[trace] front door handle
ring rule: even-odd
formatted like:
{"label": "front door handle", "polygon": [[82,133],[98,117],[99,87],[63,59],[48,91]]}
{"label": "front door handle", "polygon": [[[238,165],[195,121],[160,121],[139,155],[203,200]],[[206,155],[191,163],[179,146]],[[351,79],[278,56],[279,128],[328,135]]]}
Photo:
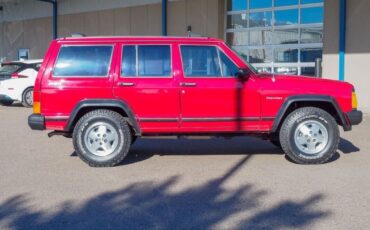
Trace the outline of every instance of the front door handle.
{"label": "front door handle", "polygon": [[197,86],[197,84],[193,82],[183,82],[179,85],[186,87],[193,87]]}
{"label": "front door handle", "polygon": [[135,84],[131,82],[120,82],[119,81],[118,86],[124,87],[128,87],[136,85]]}

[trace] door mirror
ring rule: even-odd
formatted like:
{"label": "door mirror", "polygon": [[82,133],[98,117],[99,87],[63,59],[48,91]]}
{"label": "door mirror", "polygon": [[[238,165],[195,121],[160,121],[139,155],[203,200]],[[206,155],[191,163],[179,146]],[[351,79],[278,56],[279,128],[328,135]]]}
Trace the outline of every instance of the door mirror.
{"label": "door mirror", "polygon": [[240,80],[244,81],[248,80],[250,72],[249,69],[245,68],[240,68],[236,75],[236,77]]}

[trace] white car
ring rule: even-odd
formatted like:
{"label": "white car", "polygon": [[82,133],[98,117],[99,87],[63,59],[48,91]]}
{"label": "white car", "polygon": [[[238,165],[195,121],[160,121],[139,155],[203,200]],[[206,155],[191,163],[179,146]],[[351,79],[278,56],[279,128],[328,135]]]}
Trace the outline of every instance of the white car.
{"label": "white car", "polygon": [[5,105],[11,105],[14,101],[18,101],[22,103],[26,107],[33,107],[33,90],[36,77],[40,66],[43,60],[27,60],[25,61],[18,61],[2,63],[0,70],[0,104]]}

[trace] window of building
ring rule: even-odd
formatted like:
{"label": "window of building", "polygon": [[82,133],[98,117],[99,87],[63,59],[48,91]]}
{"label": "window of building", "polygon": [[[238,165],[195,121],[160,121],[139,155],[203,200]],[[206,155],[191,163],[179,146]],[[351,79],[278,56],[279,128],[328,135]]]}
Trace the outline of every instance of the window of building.
{"label": "window of building", "polygon": [[[324,0],[244,0],[242,9],[235,11],[228,9],[225,16],[226,22],[225,38],[226,42],[257,70],[264,72],[269,71],[279,73],[291,73],[308,75],[313,73],[312,68],[314,68],[316,58],[322,58],[323,36],[323,24],[324,4]],[[225,0],[227,4],[231,4],[232,0]]]}
{"label": "window of building", "polygon": [[274,6],[276,7],[287,6],[294,5],[298,5],[298,0],[274,0]]}
{"label": "window of building", "polygon": [[107,77],[110,65],[113,47],[114,46],[105,46],[62,46],[59,52],[57,60],[53,71],[53,75],[57,77]]}
{"label": "window of building", "polygon": [[322,23],[323,21],[323,16],[324,10],[323,12],[323,7],[311,7],[309,8],[302,8],[301,11],[301,23],[303,24]]}
{"label": "window of building", "polygon": [[272,7],[272,0],[248,0],[250,1],[249,3],[250,9],[267,8]]}
{"label": "window of building", "polygon": [[279,10],[275,11],[275,26],[291,25],[295,25],[298,24],[298,9],[292,9],[288,10]]}
{"label": "window of building", "polygon": [[142,77],[166,77],[171,76],[171,55],[170,46],[166,45],[141,45],[137,46],[131,45],[133,46],[124,46],[123,49],[122,57],[121,76],[129,77],[133,77],[137,76]]}
{"label": "window of building", "polygon": [[301,3],[304,4],[310,4],[319,3],[323,3],[324,0],[301,0]]}
{"label": "window of building", "polygon": [[247,8],[247,0],[229,0],[231,1],[227,1],[227,10],[230,11],[237,11],[246,10]]}

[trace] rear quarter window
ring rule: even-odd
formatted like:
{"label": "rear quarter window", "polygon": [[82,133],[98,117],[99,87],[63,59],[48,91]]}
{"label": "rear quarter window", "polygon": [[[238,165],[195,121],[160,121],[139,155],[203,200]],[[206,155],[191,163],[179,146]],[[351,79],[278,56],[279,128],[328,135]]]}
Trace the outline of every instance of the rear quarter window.
{"label": "rear quarter window", "polygon": [[10,75],[18,71],[18,69],[19,71],[21,67],[20,65],[12,64],[3,64],[2,68],[1,66],[0,69],[0,74],[5,75]]}
{"label": "rear quarter window", "polygon": [[53,74],[56,77],[107,77],[108,75],[112,55],[113,47],[112,45],[97,45],[95,46],[63,46],[61,47],[54,67]]}

